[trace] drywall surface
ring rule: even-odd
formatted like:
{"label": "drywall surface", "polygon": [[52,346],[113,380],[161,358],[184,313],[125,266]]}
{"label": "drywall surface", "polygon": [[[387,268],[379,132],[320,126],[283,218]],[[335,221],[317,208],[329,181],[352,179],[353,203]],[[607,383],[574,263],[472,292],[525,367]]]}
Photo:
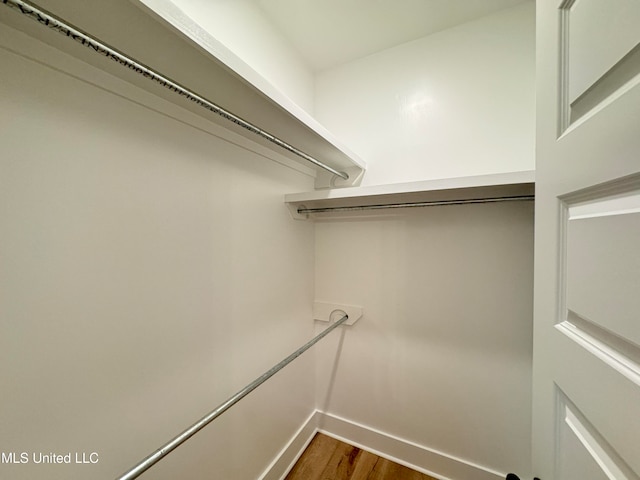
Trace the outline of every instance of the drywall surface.
{"label": "drywall surface", "polygon": [[179,8],[251,67],[308,113],[313,115],[314,101],[314,78],[310,69],[295,49],[267,19],[256,2],[245,0],[223,1],[193,0],[172,0]]}
{"label": "drywall surface", "polygon": [[[0,478],[23,479],[115,478],[304,343],[313,334],[313,224],[292,220],[282,201],[284,193],[312,189],[313,179],[219,137],[220,127],[4,26],[0,30],[0,144],[0,381],[1,385],[0,436],[3,457],[27,463],[0,463]],[[148,479],[257,478],[314,410],[313,356],[305,355],[151,470]]]}
{"label": "drywall surface", "polygon": [[[423,448],[500,475],[480,478],[503,478],[509,471],[530,479],[530,437],[533,252],[533,206],[531,202],[406,209],[392,213],[336,217],[316,223],[316,300],[364,306],[364,316],[340,337],[332,337],[317,348],[318,408],[325,413]],[[350,438],[366,446],[368,438]],[[448,472],[435,472],[450,479]]]}
{"label": "drywall surface", "polygon": [[315,117],[363,159],[369,165],[361,185],[381,184],[527,170],[534,169],[535,89],[535,15],[533,1],[515,7],[316,74]]}

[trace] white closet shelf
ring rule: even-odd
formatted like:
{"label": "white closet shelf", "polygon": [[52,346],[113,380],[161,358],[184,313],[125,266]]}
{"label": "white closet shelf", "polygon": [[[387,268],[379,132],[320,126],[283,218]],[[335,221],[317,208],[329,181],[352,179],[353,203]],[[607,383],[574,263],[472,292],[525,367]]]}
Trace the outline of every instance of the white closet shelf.
{"label": "white closet shelf", "polygon": [[[49,13],[169,79],[298,149],[337,171],[346,172],[353,178],[357,178],[365,168],[364,162],[351,152],[309,115],[223,46],[211,35],[188,18],[169,0],[51,0],[40,2],[36,0],[35,5],[43,4]],[[246,129],[231,122],[97,52],[22,13],[18,9],[0,5],[0,22],[21,31],[73,56],[161,97],[269,149],[277,156],[285,157],[316,172],[318,185],[328,185],[333,175]]]}
{"label": "white closet shelf", "polygon": [[319,190],[285,195],[285,202],[295,216],[299,208],[313,209],[324,208],[358,207],[376,205],[388,205],[425,202],[478,201],[497,199],[512,199],[533,196],[535,192],[535,171],[521,171],[517,172],[451,178],[403,183]]}

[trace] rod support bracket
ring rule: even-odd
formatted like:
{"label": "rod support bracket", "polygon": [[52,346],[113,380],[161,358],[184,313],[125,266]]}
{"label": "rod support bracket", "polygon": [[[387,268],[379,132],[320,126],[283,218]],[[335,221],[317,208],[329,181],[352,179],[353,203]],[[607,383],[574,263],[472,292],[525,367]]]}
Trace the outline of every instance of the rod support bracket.
{"label": "rod support bracket", "polygon": [[363,313],[363,307],[358,306],[321,302],[314,302],[313,311],[313,319],[319,321],[333,323],[341,318],[344,314],[348,315],[348,319],[345,323],[345,325],[352,325],[362,317]]}
{"label": "rod support bracket", "polygon": [[307,208],[303,205],[296,204],[290,203],[286,203],[286,205],[290,213],[292,218],[295,220],[308,220],[309,218],[309,214],[305,213],[300,213],[299,214],[298,209],[303,208]]}
{"label": "rod support bracket", "polygon": [[349,167],[340,169],[341,173],[346,173],[349,178],[345,179],[326,171],[318,171],[316,175],[315,184],[315,189],[341,188],[344,187],[352,187],[360,185],[364,175],[365,170],[357,165],[356,167]]}

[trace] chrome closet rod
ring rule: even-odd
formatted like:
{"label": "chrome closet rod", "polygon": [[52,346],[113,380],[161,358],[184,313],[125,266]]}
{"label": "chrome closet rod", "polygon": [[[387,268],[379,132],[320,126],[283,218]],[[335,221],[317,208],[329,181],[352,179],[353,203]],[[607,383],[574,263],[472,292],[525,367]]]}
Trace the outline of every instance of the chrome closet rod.
{"label": "chrome closet rod", "polygon": [[301,207],[296,210],[300,214],[310,214],[317,213],[338,212],[357,211],[386,209],[423,207],[449,205],[472,204],[490,203],[516,201],[528,201],[535,200],[535,195],[524,195],[522,196],[496,197],[477,199],[445,200],[438,201],[380,204],[357,206],[333,207],[311,208]]}
{"label": "chrome closet rod", "polygon": [[286,142],[210,101],[187,88],[171,80],[160,73],[148,67],[86,33],[79,30],[57,17],[33,5],[22,0],[2,0],[2,3],[17,10],[40,23],[61,33],[87,47],[99,54],[107,57],[117,62],[121,65],[149,79],[207,109],[282,148],[311,163],[325,170],[346,180],[350,178],[348,174],[336,170]]}
{"label": "chrome closet rod", "polygon": [[336,328],[348,320],[348,315],[345,315],[335,322],[311,340],[231,397],[221,404],[208,414],[141,461],[122,475],[115,480],[130,480],[135,479],[158,462],[164,457],[229,409],[267,380],[290,363]]}

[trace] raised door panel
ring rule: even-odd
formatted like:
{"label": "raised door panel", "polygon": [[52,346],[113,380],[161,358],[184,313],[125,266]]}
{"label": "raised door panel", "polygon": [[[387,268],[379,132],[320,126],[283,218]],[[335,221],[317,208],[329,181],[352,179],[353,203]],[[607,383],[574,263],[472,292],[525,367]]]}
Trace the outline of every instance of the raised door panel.
{"label": "raised door panel", "polygon": [[638,477],[618,453],[604,438],[600,433],[587,419],[562,393],[558,391],[558,410],[557,423],[558,439],[557,474],[559,479],[617,480],[638,480]]}
{"label": "raised door panel", "polygon": [[566,246],[567,264],[566,289],[568,314],[601,329],[618,338],[610,341],[624,341],[629,344],[625,350],[634,357],[640,356],[640,325],[638,318],[640,304],[640,191],[632,194],[597,200],[581,205],[568,207]]}
{"label": "raised door panel", "polygon": [[619,63],[638,43],[638,30],[640,23],[640,3],[636,0],[581,0],[573,2],[566,8],[569,12],[568,38],[569,44],[569,98],[570,104],[600,81],[604,75]]}
{"label": "raised door panel", "polygon": [[625,91],[638,84],[640,68],[640,3],[636,0],[567,0],[562,3],[560,10],[560,70],[561,114],[560,131],[562,132],[579,119],[594,113],[601,107],[612,101]]}

